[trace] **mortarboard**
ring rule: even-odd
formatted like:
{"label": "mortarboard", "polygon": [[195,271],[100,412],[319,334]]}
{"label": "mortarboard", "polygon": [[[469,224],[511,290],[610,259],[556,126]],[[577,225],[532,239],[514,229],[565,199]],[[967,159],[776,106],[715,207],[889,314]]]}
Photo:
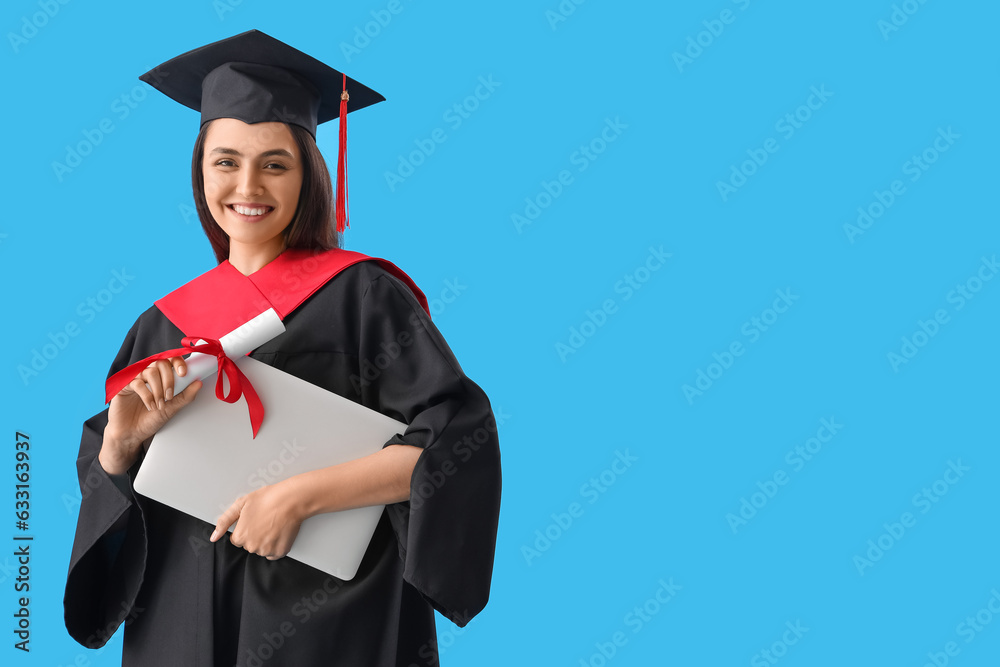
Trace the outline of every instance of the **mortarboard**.
{"label": "mortarboard", "polygon": [[172,99],[201,113],[201,124],[219,118],[234,118],[247,123],[280,122],[294,124],[304,128],[315,138],[317,124],[340,118],[337,175],[336,212],[338,231],[342,232],[347,224],[346,189],[346,114],[385,100],[383,96],[312,57],[258,30],[249,31],[194,49],[165,62],[139,77]]}

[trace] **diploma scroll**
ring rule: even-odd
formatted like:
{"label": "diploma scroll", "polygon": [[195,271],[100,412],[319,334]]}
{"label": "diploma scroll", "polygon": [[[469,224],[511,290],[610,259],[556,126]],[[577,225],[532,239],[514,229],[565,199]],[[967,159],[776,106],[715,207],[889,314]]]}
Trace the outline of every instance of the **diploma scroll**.
{"label": "diploma scroll", "polygon": [[[284,332],[285,328],[274,309],[270,308],[219,339],[227,357],[235,361]],[[178,394],[196,380],[204,380],[218,371],[218,359],[213,356],[195,352],[186,357],[187,371],[185,376],[179,376],[174,371],[174,395]]]}

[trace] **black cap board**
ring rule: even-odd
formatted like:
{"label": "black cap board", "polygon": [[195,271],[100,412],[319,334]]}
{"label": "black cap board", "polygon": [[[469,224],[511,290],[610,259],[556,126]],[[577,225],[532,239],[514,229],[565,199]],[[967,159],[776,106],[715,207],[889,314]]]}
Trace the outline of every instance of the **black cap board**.
{"label": "black cap board", "polygon": [[[339,117],[345,75],[320,61],[258,30],[252,30],[194,49],[167,61],[139,77],[174,100],[201,113],[201,124],[217,118],[233,118],[249,123],[275,121],[299,125],[315,136],[317,125]],[[385,100],[382,95],[348,77],[345,85],[349,96],[348,113]]]}

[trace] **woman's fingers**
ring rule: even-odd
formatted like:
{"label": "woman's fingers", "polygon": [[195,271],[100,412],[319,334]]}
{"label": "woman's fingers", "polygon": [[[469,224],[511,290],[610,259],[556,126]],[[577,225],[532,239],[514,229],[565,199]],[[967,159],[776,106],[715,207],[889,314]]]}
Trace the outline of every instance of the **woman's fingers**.
{"label": "woman's fingers", "polygon": [[[128,384],[127,388],[137,395],[149,412],[156,408],[156,404],[155,399],[146,384],[141,375]],[[125,393],[125,390],[119,393]]]}
{"label": "woman's fingers", "polygon": [[[178,365],[186,371],[186,366],[181,358],[175,358],[169,361],[165,360],[159,360],[151,364],[139,374],[130,386],[143,400],[148,409],[163,409],[167,401],[173,400],[174,370]],[[142,383],[146,387],[139,387]],[[180,363],[175,362],[180,359]]]}
{"label": "woman's fingers", "polygon": [[237,499],[219,518],[210,538],[212,542],[218,541],[231,526],[235,525],[229,538],[231,545],[273,561],[285,557],[289,552],[299,528],[299,522],[286,522],[275,512],[274,487],[265,487]]}
{"label": "woman's fingers", "polygon": [[157,410],[161,408],[163,404],[163,389],[162,380],[159,371],[153,363],[141,372],[138,377],[146,384],[153,399],[153,409]]}
{"label": "woman's fingers", "polygon": [[182,357],[172,357],[169,361],[172,366],[178,377],[183,377],[186,373],[186,360]]}
{"label": "woman's fingers", "polygon": [[170,401],[173,397],[173,386],[174,380],[173,367],[167,360],[158,360],[153,365],[158,374],[162,389],[162,401],[158,404],[162,408],[166,401]]}
{"label": "woman's fingers", "polygon": [[[219,518],[216,524],[214,531],[210,537],[210,541],[215,542],[238,520],[246,498],[242,496],[235,501]],[[233,541],[234,546],[241,546],[234,541]]]}
{"label": "woman's fingers", "polygon": [[164,413],[170,418],[185,406],[192,401],[203,384],[200,380],[196,380],[182,392],[174,397],[165,407]]}

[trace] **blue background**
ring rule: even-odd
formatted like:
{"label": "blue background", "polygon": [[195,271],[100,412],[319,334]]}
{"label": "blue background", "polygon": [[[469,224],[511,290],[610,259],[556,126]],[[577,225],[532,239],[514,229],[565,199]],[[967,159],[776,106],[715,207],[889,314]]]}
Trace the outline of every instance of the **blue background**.
{"label": "blue background", "polygon": [[[120,634],[102,652],[83,651],[63,630],[61,599],[78,506],[75,461],[81,422],[102,408],[103,378],[126,330],[151,302],[214,264],[192,208],[189,169],[198,116],[136,81],[139,74],[182,51],[257,27],[347,72],[385,94],[389,101],[350,117],[351,226],[345,247],[390,259],[409,273],[430,297],[440,327],[468,374],[485,388],[502,420],[504,494],[491,602],[465,630],[439,623],[443,665],[925,665],[994,665],[1000,652],[997,569],[997,321],[1000,287],[990,263],[1000,248],[996,224],[998,7],[995,3],[774,1],[433,3],[404,0],[384,26],[388,0],[342,3],[209,0],[163,3],[13,0],[3,5],[4,207],[0,238],[5,287],[0,543],[13,545],[14,431],[30,433],[32,460],[31,654],[13,650],[13,546],[0,548],[0,656],[16,665],[118,664]],[[319,131],[319,143],[331,164],[337,147],[333,124]],[[81,144],[88,153],[67,173],[53,167]],[[400,182],[387,182],[402,160],[421,163]],[[120,294],[106,292],[115,270],[132,276]],[[45,365],[35,375],[22,373],[53,339]],[[447,139],[413,158],[438,127]],[[854,232],[859,206],[879,215]],[[470,110],[458,125],[447,112],[458,103]],[[86,300],[104,298],[100,312],[87,310]],[[788,452],[812,446],[809,461]]]}

